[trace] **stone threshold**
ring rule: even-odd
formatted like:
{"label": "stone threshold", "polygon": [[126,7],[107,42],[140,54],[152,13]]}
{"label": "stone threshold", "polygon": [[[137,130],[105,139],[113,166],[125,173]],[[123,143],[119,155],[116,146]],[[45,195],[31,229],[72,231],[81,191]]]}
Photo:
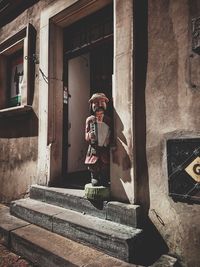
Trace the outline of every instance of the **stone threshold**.
{"label": "stone threshold", "polygon": [[90,201],[86,198],[84,194],[84,190],[76,189],[59,188],[51,187],[36,185],[32,185],[30,189],[30,198],[44,202],[50,204],[73,210],[90,215],[115,222],[140,229],[142,217],[140,205],[134,205],[120,202],[116,201],[106,201],[97,203]]}

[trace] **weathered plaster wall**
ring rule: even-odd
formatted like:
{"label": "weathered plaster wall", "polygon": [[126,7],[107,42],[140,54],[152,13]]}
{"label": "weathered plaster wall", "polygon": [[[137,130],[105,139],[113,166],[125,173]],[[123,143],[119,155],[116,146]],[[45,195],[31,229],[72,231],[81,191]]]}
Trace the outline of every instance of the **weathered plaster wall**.
{"label": "weathered plaster wall", "polygon": [[[200,8],[199,1],[175,0],[156,0],[152,1],[148,1],[149,7],[148,13],[149,17],[148,24],[148,59],[146,92],[147,156],[149,180],[150,202],[150,218],[161,234],[169,248],[169,252],[179,258],[184,266],[191,267],[196,267],[200,266],[200,256],[199,252],[200,242],[200,205],[190,205],[178,202],[176,204],[168,195],[168,182],[166,152],[166,139],[180,137],[199,137],[200,133],[200,120],[199,113],[200,91],[200,82],[198,73],[200,68],[200,57],[196,54],[192,59],[190,56],[191,52],[191,18],[200,15]],[[161,225],[155,213],[159,215],[163,222]],[[191,83],[196,83],[197,87],[193,88]]]}
{"label": "weathered plaster wall", "polygon": [[[114,2],[114,64],[113,87],[114,125],[115,128],[114,139],[115,144],[111,151],[111,187],[112,197],[120,201],[134,203],[135,201],[134,191],[135,183],[134,175],[133,134],[133,107],[132,103],[133,97],[133,68],[132,70],[133,62],[133,2],[129,0],[124,1],[116,0]],[[125,27],[127,31],[123,31]]]}
{"label": "weathered plaster wall", "polygon": [[[0,118],[0,201],[4,201],[7,202],[13,199],[19,198],[25,195],[29,188],[30,184],[37,182],[37,167],[38,145],[38,85],[40,77],[39,72],[38,65],[36,65],[35,74],[35,82],[33,102],[32,104],[33,108],[33,112],[28,115],[22,115],[14,117],[5,118],[5,119]],[[14,20],[0,29],[0,42],[2,42],[16,33],[30,23],[34,26],[37,32],[36,48],[36,52],[38,55],[39,47],[39,38],[40,16],[41,10],[51,2],[50,0],[42,0],[24,12]]]}

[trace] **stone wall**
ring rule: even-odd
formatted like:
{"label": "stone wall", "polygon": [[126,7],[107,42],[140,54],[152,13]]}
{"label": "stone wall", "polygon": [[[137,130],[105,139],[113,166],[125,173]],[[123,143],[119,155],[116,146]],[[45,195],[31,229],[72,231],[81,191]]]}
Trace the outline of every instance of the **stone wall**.
{"label": "stone wall", "polygon": [[[4,118],[0,118],[0,186],[0,201],[8,202],[14,199],[22,197],[27,194],[30,184],[37,183],[37,168],[38,146],[38,85],[40,77],[38,67],[36,64],[35,75],[35,82],[33,102],[32,105],[34,111],[27,115],[17,115],[13,117]],[[40,15],[42,9],[52,1],[48,1],[42,0],[22,13],[14,20],[0,29],[0,43],[12,36],[20,30],[24,28],[30,22],[35,28],[37,32],[36,49],[36,54],[38,54],[39,48],[39,37]]]}
{"label": "stone wall", "polygon": [[[166,147],[166,140],[170,138],[183,138],[187,137],[192,138],[199,137],[200,133],[200,122],[199,111],[200,91],[199,82],[200,56],[192,53],[191,46],[191,18],[200,15],[200,5],[198,1],[192,1],[180,0],[176,1],[156,0],[154,1],[148,1],[149,5],[148,10],[148,59],[147,72],[146,95],[146,123],[147,127],[146,132],[147,147],[148,181],[149,185],[146,193],[150,195],[150,208],[149,212],[150,218],[160,233],[169,248],[169,252],[179,258],[184,266],[191,267],[198,267],[200,263],[199,245],[200,247],[200,205],[195,204],[191,205],[179,202],[174,202],[168,195],[168,181]],[[195,88],[192,84],[196,84]]]}

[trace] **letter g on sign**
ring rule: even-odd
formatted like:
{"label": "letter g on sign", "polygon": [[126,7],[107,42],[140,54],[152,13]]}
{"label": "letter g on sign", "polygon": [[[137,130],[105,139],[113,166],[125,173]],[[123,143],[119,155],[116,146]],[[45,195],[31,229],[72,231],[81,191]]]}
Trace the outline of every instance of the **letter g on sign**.
{"label": "letter g on sign", "polygon": [[195,158],[185,169],[185,170],[190,176],[191,177],[197,182],[200,183],[200,158],[199,156]]}
{"label": "letter g on sign", "polygon": [[200,175],[200,164],[194,164],[193,169],[193,170],[196,175]]}

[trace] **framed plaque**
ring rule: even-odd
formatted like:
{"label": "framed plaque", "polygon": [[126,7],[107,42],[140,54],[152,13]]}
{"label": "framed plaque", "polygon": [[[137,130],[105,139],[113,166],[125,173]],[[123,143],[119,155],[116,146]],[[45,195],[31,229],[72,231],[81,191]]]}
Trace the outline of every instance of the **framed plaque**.
{"label": "framed plaque", "polygon": [[169,194],[174,200],[179,201],[187,202],[200,203],[200,141],[199,137],[194,139],[172,139],[167,141],[167,154],[168,174]]}

